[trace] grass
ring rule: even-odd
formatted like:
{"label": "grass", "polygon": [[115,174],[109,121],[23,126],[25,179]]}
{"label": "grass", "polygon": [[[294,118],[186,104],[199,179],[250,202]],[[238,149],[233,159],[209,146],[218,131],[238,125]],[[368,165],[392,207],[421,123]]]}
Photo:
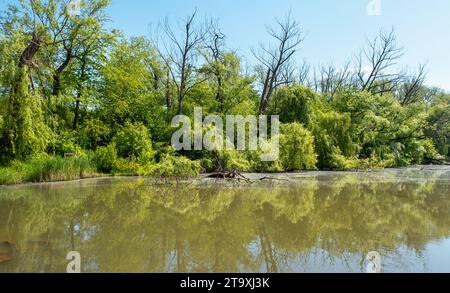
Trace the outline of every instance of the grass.
{"label": "grass", "polygon": [[21,183],[21,177],[19,173],[13,168],[9,167],[2,167],[4,168],[0,168],[0,185],[9,185]]}
{"label": "grass", "polygon": [[[5,167],[0,167],[0,185],[10,185],[27,183],[66,181],[93,177],[98,176],[98,170],[103,172],[102,165],[97,166],[95,158],[75,157],[68,158],[56,157],[44,154],[24,162],[16,161]],[[157,164],[148,163],[142,164],[124,159],[117,159],[112,162],[113,168],[109,174],[125,176],[132,175],[143,175],[151,177],[164,178],[174,178],[178,179],[197,177],[200,173],[201,167],[199,162],[192,161],[183,157],[167,157],[161,162]]]}
{"label": "grass", "polygon": [[0,185],[9,185],[32,182],[46,182],[63,181],[94,177],[96,174],[96,169],[93,163],[89,159],[81,157],[63,158],[44,155],[24,162],[14,162],[9,166],[0,168]]}

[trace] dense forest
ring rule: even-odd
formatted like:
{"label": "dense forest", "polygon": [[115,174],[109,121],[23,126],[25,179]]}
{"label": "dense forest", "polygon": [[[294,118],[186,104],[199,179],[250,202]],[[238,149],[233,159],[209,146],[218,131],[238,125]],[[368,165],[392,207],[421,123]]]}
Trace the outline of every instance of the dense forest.
{"label": "dense forest", "polygon": [[[253,65],[228,47],[217,20],[201,18],[195,11],[175,24],[170,19],[160,20],[148,36],[128,38],[120,31],[108,28],[107,8],[109,0],[81,1],[76,14],[71,8],[71,2],[63,0],[21,0],[3,11],[0,20],[0,166],[0,184],[72,179],[93,176],[97,174],[148,175],[163,177],[191,177],[203,172],[221,171],[264,172],[327,169],[344,170],[393,167],[414,164],[439,164],[448,162],[450,138],[450,95],[443,90],[426,86],[426,65],[418,63],[415,69],[402,69],[401,58],[407,52],[393,31],[381,30],[378,35],[367,39],[357,55],[349,51],[349,62],[344,66],[328,65],[314,66],[305,61],[298,65],[302,44],[308,41],[293,13],[268,25],[266,39],[252,48]],[[261,162],[257,151],[208,151],[175,152],[170,144],[172,134],[171,119],[178,114],[193,115],[194,107],[202,107],[204,115],[279,115],[281,124],[279,161]]]}

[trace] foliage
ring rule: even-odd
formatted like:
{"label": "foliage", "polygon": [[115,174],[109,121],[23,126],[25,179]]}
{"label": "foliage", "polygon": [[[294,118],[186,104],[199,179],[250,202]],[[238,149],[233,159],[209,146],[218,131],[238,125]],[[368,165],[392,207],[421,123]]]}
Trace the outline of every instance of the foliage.
{"label": "foliage", "polygon": [[113,168],[112,174],[116,175],[129,176],[136,176],[141,174],[141,166],[135,161],[122,158],[118,158],[114,163],[114,170]]}
{"label": "foliage", "polygon": [[312,89],[301,86],[293,85],[294,86],[280,88],[276,93],[274,105],[272,105],[273,110],[272,111],[280,116],[281,122],[286,123],[298,122],[306,126],[310,125],[311,116],[314,110],[315,104],[318,103],[319,97]]}
{"label": "foliage", "polygon": [[214,156],[215,168],[216,171],[240,171],[244,172],[249,171],[251,167],[251,163],[247,159],[245,152],[234,150],[222,150],[218,151],[215,151],[213,155]]}
{"label": "foliage", "polygon": [[94,165],[87,157],[74,157],[66,158],[50,156],[46,154],[42,154],[40,155],[36,155],[32,158],[24,162],[20,162],[16,161],[11,163],[9,167],[0,168],[0,184],[13,184],[29,182],[41,182],[62,181],[86,178],[95,176],[96,174]]}
{"label": "foliage", "polygon": [[311,170],[316,168],[317,158],[314,147],[314,139],[311,133],[300,124],[298,123],[293,123],[289,124],[284,124],[281,126],[280,145],[280,158],[283,168],[288,171],[299,170]]}
{"label": "foliage", "polygon": [[27,71],[21,68],[16,74],[16,79],[11,93],[7,96],[6,109],[3,120],[2,138],[0,148],[0,152],[1,162],[6,163],[10,158],[25,159],[34,154],[41,152],[46,148],[50,138],[50,131],[48,127],[44,122],[41,101],[41,97],[34,93],[30,93],[28,89],[29,85],[27,77]]}
{"label": "foliage", "polygon": [[94,161],[98,171],[105,173],[111,173],[114,169],[116,166],[116,162],[118,157],[117,153],[116,144],[112,143],[105,147],[99,147],[95,152],[94,157]]}
{"label": "foliage", "polygon": [[315,120],[312,124],[311,128],[314,136],[316,151],[318,155],[318,168],[331,168],[335,167],[333,163],[333,158],[336,154],[348,157],[354,156],[356,151],[357,146],[353,141],[351,134],[351,120],[349,115],[336,112],[336,111],[331,110],[324,112],[319,110],[316,114]]}
{"label": "foliage", "polygon": [[[190,19],[192,26],[179,28],[189,30],[187,43],[193,45],[184,51],[187,55],[179,54],[180,36],[187,36],[167,26],[162,34],[169,38],[160,41],[143,37],[128,38],[121,32],[106,27],[108,0],[83,1],[79,16],[73,18],[67,11],[67,0],[23,0],[9,6],[0,16],[0,165],[0,182],[20,182],[30,180],[46,180],[75,177],[86,154],[92,153],[92,161],[101,173],[129,175],[143,174],[176,177],[193,176],[201,171],[277,172],[298,170],[331,169],[342,170],[380,168],[430,163],[437,164],[450,160],[450,95],[442,90],[424,86],[423,67],[415,78],[388,72],[394,62],[378,61],[385,65],[373,69],[372,75],[347,69],[330,68],[313,77],[304,72],[304,68],[296,68],[301,78],[293,80],[295,68],[289,61],[292,46],[278,65],[269,61],[271,54],[280,53],[265,47],[256,55],[265,66],[244,66],[242,58],[227,48],[224,36],[213,22],[206,21],[207,31],[196,25],[195,13]],[[280,139],[280,159],[272,162],[261,161],[265,145],[256,150],[186,151],[175,152],[169,145],[174,129],[169,125],[175,114],[182,112],[191,117],[195,107],[202,107],[204,115],[215,114],[225,119],[227,115],[278,115],[282,124]],[[389,48],[387,56],[396,60],[401,50],[395,47],[395,34],[382,34],[366,51]],[[294,19],[278,22],[294,38],[300,31]],[[366,56],[375,60],[381,55],[375,52]],[[46,158],[36,159],[43,151],[50,155]],[[283,38],[274,29],[271,36]],[[74,172],[66,175],[63,165]],[[65,156],[73,156],[80,159],[61,159]],[[43,164],[42,170],[34,165]]]}
{"label": "foliage", "polygon": [[69,130],[70,131],[64,131],[60,134],[55,137],[55,141],[53,144],[53,150],[56,154],[60,156],[73,155],[82,155],[84,152],[82,148],[78,144],[78,138],[74,132]]}
{"label": "foliage", "polygon": [[127,121],[120,131],[116,135],[113,140],[116,145],[118,154],[120,157],[125,158],[138,159],[147,162],[153,158],[154,154],[152,147],[151,137],[147,128],[141,123],[133,124]]}
{"label": "foliage", "polygon": [[80,135],[79,141],[84,141],[87,148],[95,150],[98,146],[105,142],[106,142],[111,130],[108,127],[102,120],[98,119],[87,119],[83,125],[83,130],[79,131]]}
{"label": "foliage", "polygon": [[165,178],[170,178],[181,179],[197,177],[200,174],[201,168],[200,162],[196,161],[192,161],[185,157],[181,156],[172,156],[168,155],[162,159],[159,163],[151,167],[149,171],[149,175]]}

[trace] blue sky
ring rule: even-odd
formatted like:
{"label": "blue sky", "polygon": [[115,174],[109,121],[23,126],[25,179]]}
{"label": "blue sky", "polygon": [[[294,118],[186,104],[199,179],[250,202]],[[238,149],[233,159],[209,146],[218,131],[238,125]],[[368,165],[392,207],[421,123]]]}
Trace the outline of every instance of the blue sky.
{"label": "blue sky", "polygon": [[[234,49],[241,55],[251,60],[250,47],[258,45],[259,42],[267,40],[265,25],[273,23],[275,17],[283,17],[291,10],[292,16],[302,25],[306,38],[296,57],[299,63],[304,59],[312,65],[327,64],[332,62],[339,66],[359,51],[366,37],[373,37],[381,29],[390,30],[393,26],[398,37],[398,41],[408,50],[400,63],[412,69],[421,63],[428,62],[428,84],[441,87],[450,91],[450,0],[381,0],[381,16],[369,16],[367,12],[368,2],[377,0],[113,0],[108,10],[111,20],[110,26],[121,30],[128,36],[149,35],[149,24],[155,24],[166,16],[175,21],[193,12],[196,7],[200,17],[206,16],[218,19],[223,32],[227,35],[227,44],[229,48]],[[13,0],[0,0],[1,3]]]}
{"label": "blue sky", "polygon": [[227,43],[230,48],[237,50],[240,55],[250,57],[250,48],[267,39],[264,25],[273,23],[275,17],[283,17],[291,10],[292,15],[301,25],[306,35],[306,39],[296,57],[299,63],[304,59],[313,65],[333,62],[340,66],[357,52],[367,37],[373,36],[382,28],[389,30],[394,27],[400,43],[408,50],[401,63],[413,69],[420,63],[428,62],[429,73],[427,83],[450,90],[450,0],[381,0],[381,16],[369,16],[367,12],[368,0],[208,0],[113,0],[109,11],[112,21],[111,25],[121,29],[128,35],[148,35],[148,26],[167,16],[174,20],[184,17],[197,7],[199,16],[207,16],[219,19],[222,30],[227,36]]}

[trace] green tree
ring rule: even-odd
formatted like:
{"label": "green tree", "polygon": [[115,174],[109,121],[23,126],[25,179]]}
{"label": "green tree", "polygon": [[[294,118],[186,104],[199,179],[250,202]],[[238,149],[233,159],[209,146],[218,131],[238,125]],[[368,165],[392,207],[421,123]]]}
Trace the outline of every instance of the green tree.
{"label": "green tree", "polygon": [[113,140],[117,147],[118,155],[123,158],[140,159],[145,161],[149,161],[153,158],[154,154],[152,147],[151,137],[149,132],[147,128],[141,123],[133,124],[129,122],[125,122],[124,126],[122,128],[116,135]]}
{"label": "green tree", "polygon": [[24,159],[34,154],[44,151],[50,139],[51,132],[44,122],[41,104],[42,102],[39,95],[29,90],[28,71],[28,67],[21,67],[16,74],[16,79],[12,85],[13,89],[6,99],[3,117],[3,126],[2,137],[0,145],[0,160],[3,164],[13,158]]}
{"label": "green tree", "polygon": [[316,169],[317,159],[317,155],[314,148],[314,138],[311,133],[300,124],[298,123],[293,123],[289,124],[281,124],[280,147],[280,159],[284,170],[290,171],[299,170],[311,170]]}
{"label": "green tree", "polygon": [[164,128],[167,124],[163,107],[164,103],[164,95],[158,90],[163,78],[162,74],[163,69],[158,61],[156,54],[149,42],[143,38],[134,38],[130,40],[121,39],[113,47],[106,65],[103,69],[102,75],[103,85],[101,101],[101,114],[102,118],[112,129],[116,129],[121,126],[124,125],[125,121],[140,122],[157,134],[163,132]]}

